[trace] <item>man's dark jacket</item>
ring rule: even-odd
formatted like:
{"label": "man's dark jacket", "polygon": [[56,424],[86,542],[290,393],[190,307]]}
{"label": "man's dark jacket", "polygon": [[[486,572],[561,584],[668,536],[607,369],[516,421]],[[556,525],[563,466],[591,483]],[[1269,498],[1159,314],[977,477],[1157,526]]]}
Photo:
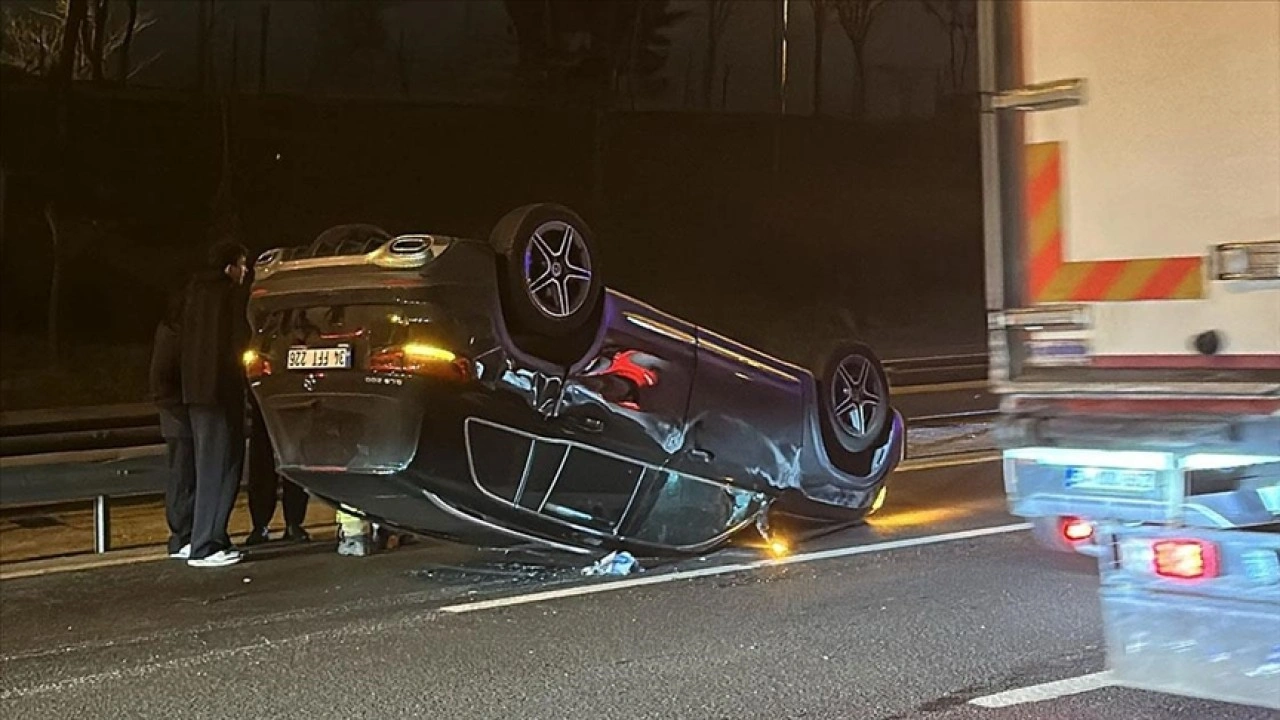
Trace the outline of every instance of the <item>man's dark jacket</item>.
{"label": "man's dark jacket", "polygon": [[181,328],[181,376],[182,402],[187,405],[215,405],[234,410],[242,410],[245,399],[245,382],[241,362],[242,354],[248,343],[249,331],[246,313],[247,295],[245,287],[235,284],[223,271],[211,270],[193,276],[186,289]]}
{"label": "man's dark jacket", "polygon": [[191,437],[188,414],[183,403],[181,372],[180,330],[167,318],[156,327],[149,377],[152,400],[157,406],[163,438]]}

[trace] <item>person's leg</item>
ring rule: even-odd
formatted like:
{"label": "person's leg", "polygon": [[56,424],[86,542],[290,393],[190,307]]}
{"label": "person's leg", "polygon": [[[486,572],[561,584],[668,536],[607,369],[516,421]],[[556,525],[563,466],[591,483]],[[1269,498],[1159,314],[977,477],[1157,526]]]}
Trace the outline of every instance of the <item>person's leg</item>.
{"label": "person's leg", "polygon": [[[277,504],[277,490],[278,480],[275,470],[274,455],[260,414],[254,415],[249,443],[249,469],[247,487],[248,503],[253,529],[249,536],[245,541],[245,545],[254,545],[268,540],[268,529]],[[286,495],[285,512],[287,518],[289,507]]]}
{"label": "person's leg", "polygon": [[283,487],[283,509],[286,525],[286,540],[305,541],[310,539],[308,533],[302,528],[305,521],[309,496],[303,488],[281,476],[281,483]]}
{"label": "person's leg", "polygon": [[215,406],[190,406],[190,416],[192,425],[197,475],[192,526],[190,559],[197,560],[205,558],[224,548],[221,535],[223,526],[218,523],[224,494],[220,488],[225,479],[230,446],[229,428],[223,411]]}
{"label": "person's leg", "polygon": [[168,466],[168,478],[166,488],[166,517],[170,533],[168,548],[170,554],[177,556],[185,547],[189,553],[191,540],[196,481],[195,452],[192,437],[171,437],[166,439]]}
{"label": "person's leg", "polygon": [[226,446],[226,454],[223,460],[224,471],[218,489],[219,501],[216,507],[218,513],[215,519],[218,541],[223,549],[234,549],[228,530],[229,522],[243,478],[245,467],[245,425],[244,408],[240,405],[222,409],[222,417],[229,441]]}

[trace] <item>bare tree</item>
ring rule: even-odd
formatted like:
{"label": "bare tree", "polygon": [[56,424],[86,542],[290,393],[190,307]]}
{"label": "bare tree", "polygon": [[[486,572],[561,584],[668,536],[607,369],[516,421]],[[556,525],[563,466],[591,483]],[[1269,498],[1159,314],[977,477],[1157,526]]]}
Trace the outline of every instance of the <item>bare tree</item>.
{"label": "bare tree", "polygon": [[45,203],[44,214],[50,233],[52,260],[47,325],[49,355],[56,360],[60,349],[59,325],[62,259],[59,214],[60,200],[69,194],[72,171],[70,164],[70,149],[69,104],[73,78],[81,36],[81,28],[86,19],[88,0],[68,0],[63,21],[57,62],[49,76],[54,89],[56,141],[55,147],[56,157],[54,168],[55,176],[52,189]]}
{"label": "bare tree", "polygon": [[834,0],[838,18],[851,44],[854,57],[854,85],[851,115],[855,118],[862,118],[865,112],[866,96],[866,78],[865,55],[866,40],[880,10],[884,7],[886,0]]}
{"label": "bare tree", "polygon": [[3,34],[3,40],[0,44],[0,62],[7,66],[16,67],[31,75],[44,76],[49,75],[56,63],[60,48],[63,26],[62,17],[35,10],[19,11],[9,7],[0,8]]}
{"label": "bare tree", "polygon": [[707,109],[711,108],[718,62],[719,46],[725,32],[734,7],[734,0],[706,0],[706,42],[705,46],[706,54],[703,82],[703,106]]}
{"label": "bare tree", "polygon": [[131,75],[130,56],[132,41],[138,27],[138,0],[127,0],[128,10],[128,16],[119,50],[119,64],[117,81],[121,84],[126,84]]}
{"label": "bare tree", "polygon": [[410,97],[411,93],[410,74],[409,69],[410,63],[406,48],[406,30],[401,26],[399,33],[398,42],[396,52],[396,63],[397,73],[401,94],[406,98]]}
{"label": "bare tree", "polygon": [[223,93],[218,97],[220,157],[218,182],[211,203],[211,223],[213,237],[230,236],[242,236],[242,225],[238,202],[235,191],[235,174],[231,148],[229,108],[227,95]]}
{"label": "bare tree", "polygon": [[90,63],[91,78],[95,82],[102,82],[104,78],[104,54],[106,49],[107,31],[107,25],[109,18],[109,0],[95,0],[90,6],[90,15],[93,22],[92,33],[89,39]]}
{"label": "bare tree", "polygon": [[812,101],[813,107],[812,113],[816,116],[821,114],[823,101],[823,79],[824,37],[833,7],[833,0],[809,0],[813,16],[814,30],[813,81]]}
{"label": "bare tree", "polygon": [[131,12],[128,28],[112,28],[106,7],[108,0],[56,0],[42,5],[29,5],[19,9],[4,7],[0,28],[3,32],[0,61],[33,75],[45,77],[51,86],[50,100],[52,136],[44,179],[44,218],[50,234],[51,262],[47,316],[48,348],[51,358],[57,359],[61,344],[60,326],[63,263],[68,234],[69,207],[77,200],[75,156],[76,150],[69,116],[70,98],[75,80],[103,80],[106,57],[123,46],[131,34],[151,24],[149,19],[139,23],[136,12]]}
{"label": "bare tree", "polygon": [[233,18],[232,33],[232,42],[230,58],[229,81],[229,86],[232,92],[238,91],[239,69],[239,50],[240,18],[238,14]]}
{"label": "bare tree", "polygon": [[972,41],[976,33],[976,3],[971,1],[953,0],[921,0],[924,7],[943,27],[948,32],[949,48],[949,67],[952,92],[956,92],[963,88],[967,75],[969,58]]}
{"label": "bare tree", "polygon": [[216,10],[214,6],[214,0],[198,0],[198,19],[196,53],[197,57],[196,82],[196,87],[199,92],[204,92],[208,84],[212,69],[212,60],[213,36],[216,20]]}
{"label": "bare tree", "polygon": [[536,2],[505,0],[517,44],[522,88],[540,102],[565,103],[609,110],[621,99],[619,90],[624,79],[628,87],[642,89],[660,87],[665,81],[660,74],[668,59],[671,42],[667,33],[688,15],[685,11],[671,9],[672,0],[612,0],[608,2],[583,2],[579,0],[544,0]]}
{"label": "bare tree", "polygon": [[259,94],[265,93],[267,78],[268,45],[270,26],[270,4],[265,0],[260,4],[259,21],[260,27],[259,36],[258,81],[258,90]]}
{"label": "bare tree", "polygon": [[588,109],[593,119],[591,154],[593,204],[599,214],[605,215],[604,167],[610,129],[609,114],[622,99],[619,87],[624,79],[634,105],[634,93],[662,87],[666,80],[659,75],[668,60],[671,42],[667,33],[688,15],[685,11],[671,9],[671,0],[615,0],[608,2],[582,2],[578,0],[544,0],[537,2],[505,0],[517,44],[522,88],[541,103],[551,102]]}
{"label": "bare tree", "polygon": [[128,47],[135,35],[154,24],[155,20],[148,15],[137,13],[136,0],[130,0],[130,15],[125,23],[112,23],[107,13],[95,14],[102,0],[93,0],[84,4],[85,14],[75,26],[76,42],[65,46],[62,41],[71,0],[54,0],[49,3],[18,8],[4,7],[0,13],[0,63],[18,68],[32,75],[45,77],[53,74],[58,63],[60,50],[65,47],[73,53],[70,71],[72,80],[101,79],[107,59],[119,51],[122,82],[158,58],[158,53],[135,68],[128,63]]}

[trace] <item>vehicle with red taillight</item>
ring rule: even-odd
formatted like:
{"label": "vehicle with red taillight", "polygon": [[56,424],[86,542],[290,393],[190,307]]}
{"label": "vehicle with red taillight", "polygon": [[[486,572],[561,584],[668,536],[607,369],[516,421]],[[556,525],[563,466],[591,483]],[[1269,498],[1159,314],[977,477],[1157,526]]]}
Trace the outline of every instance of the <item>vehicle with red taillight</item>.
{"label": "vehicle with red taillight", "polygon": [[404,530],[460,542],[531,541],[575,552],[622,548],[647,553],[701,553],[752,527],[767,533],[771,515],[855,523],[882,502],[886,480],[904,453],[904,422],[890,402],[885,372],[874,352],[862,343],[835,341],[805,368],[767,355],[603,286],[595,237],[579,216],[561,206],[532,204],[504,216],[487,241],[426,234],[393,236],[372,225],[334,227],[307,246],[267,251],[257,260],[249,310],[255,339],[244,355],[246,372],[263,413],[281,473],[313,494],[358,515]]}
{"label": "vehicle with red taillight", "polygon": [[979,42],[983,95],[982,139],[992,391],[1002,396],[999,426],[1010,511],[1031,521],[1037,541],[1057,549],[1097,556],[1109,670],[1122,685],[1280,709],[1280,31],[1280,4],[1233,0],[1216,3],[1096,3],[1080,0],[979,0]]}
{"label": "vehicle with red taillight", "polygon": [[1049,547],[1097,556],[1109,668],[1120,684],[1280,709],[1280,31],[1280,4],[1272,2],[1156,3],[979,0],[979,23],[988,302],[993,392],[1002,396],[999,427],[1009,508],[1032,522],[1037,539]]}

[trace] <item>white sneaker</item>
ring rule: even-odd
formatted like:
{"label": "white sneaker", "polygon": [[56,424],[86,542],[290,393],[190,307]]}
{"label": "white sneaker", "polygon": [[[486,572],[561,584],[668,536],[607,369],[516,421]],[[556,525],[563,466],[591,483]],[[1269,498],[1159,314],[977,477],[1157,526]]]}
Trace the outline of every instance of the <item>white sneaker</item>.
{"label": "white sneaker", "polygon": [[223,567],[235,564],[243,560],[243,555],[237,551],[231,550],[221,550],[204,558],[192,559],[187,560],[188,567],[209,568]]}
{"label": "white sneaker", "polygon": [[189,559],[191,550],[191,544],[186,544],[177,552],[170,553],[169,557],[173,559],[182,559],[184,560]]}

